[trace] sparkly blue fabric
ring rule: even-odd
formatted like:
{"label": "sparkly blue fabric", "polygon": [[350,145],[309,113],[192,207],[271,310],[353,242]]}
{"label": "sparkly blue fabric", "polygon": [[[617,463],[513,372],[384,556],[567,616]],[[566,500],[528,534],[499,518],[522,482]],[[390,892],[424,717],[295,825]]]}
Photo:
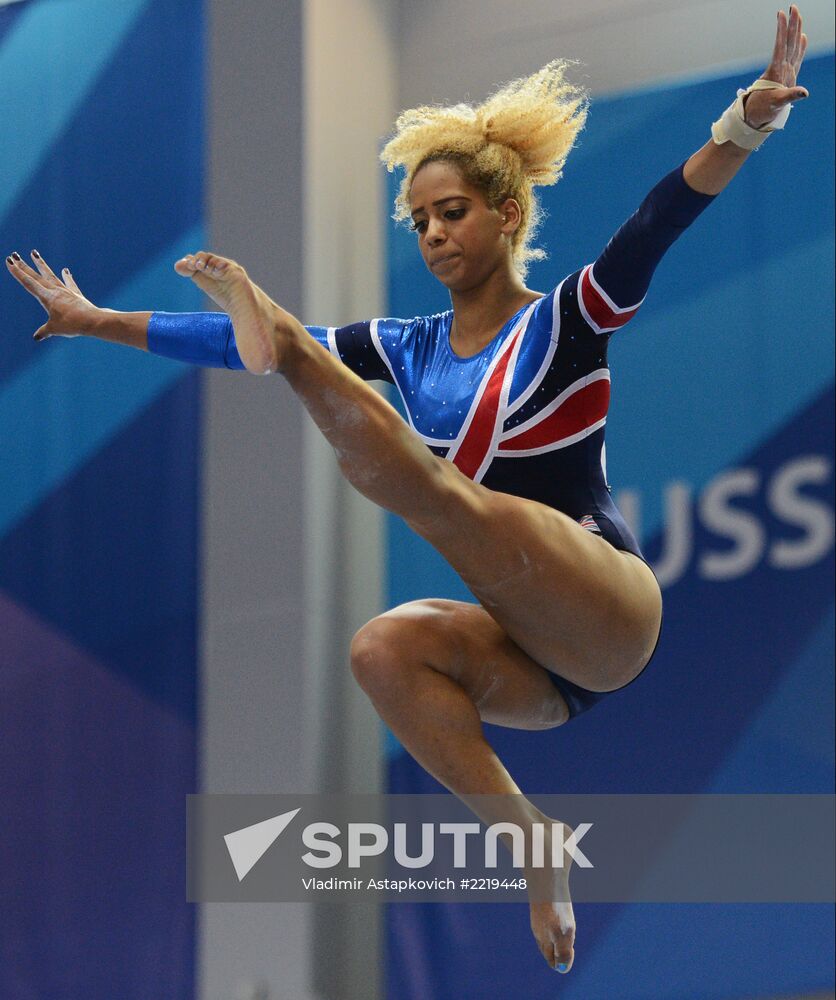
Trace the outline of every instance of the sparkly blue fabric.
{"label": "sparkly blue fabric", "polygon": [[232,324],[228,315],[218,312],[184,313],[153,312],[150,319],[147,332],[149,352],[162,356],[206,367],[224,367],[243,370],[244,366],[240,359],[235,343]]}

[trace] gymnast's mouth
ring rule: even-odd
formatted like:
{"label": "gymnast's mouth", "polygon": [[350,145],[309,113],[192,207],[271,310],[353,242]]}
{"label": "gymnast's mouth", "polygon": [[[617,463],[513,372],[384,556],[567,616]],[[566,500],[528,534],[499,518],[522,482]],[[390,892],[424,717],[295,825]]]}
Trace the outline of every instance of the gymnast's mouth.
{"label": "gymnast's mouth", "polygon": [[458,252],[457,253],[449,254],[431,261],[429,265],[431,269],[444,265],[461,256]]}

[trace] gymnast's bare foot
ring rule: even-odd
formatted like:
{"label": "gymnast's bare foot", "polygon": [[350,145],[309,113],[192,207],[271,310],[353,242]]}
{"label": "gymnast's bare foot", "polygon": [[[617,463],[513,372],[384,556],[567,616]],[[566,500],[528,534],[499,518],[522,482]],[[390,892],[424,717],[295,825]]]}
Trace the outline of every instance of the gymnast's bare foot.
{"label": "gymnast's bare foot", "polygon": [[287,315],[266,293],[251,281],[243,267],[234,261],[203,251],[177,260],[174,266],[178,274],[190,278],[216,303],[229,315],[232,321],[238,351],[246,370],[256,374],[265,374],[281,370],[284,351],[280,327],[281,318]]}
{"label": "gymnast's bare foot", "polygon": [[[573,964],[574,956],[575,922],[568,886],[569,872],[572,860],[567,851],[562,851],[563,867],[550,867],[547,863],[543,866],[526,868],[526,874],[530,907],[530,919],[532,931],[542,954],[550,967],[562,973],[567,973]],[[552,858],[553,825],[555,821],[541,813],[544,832],[543,857],[547,861]],[[571,829],[564,824],[564,842],[568,841],[572,833]]]}

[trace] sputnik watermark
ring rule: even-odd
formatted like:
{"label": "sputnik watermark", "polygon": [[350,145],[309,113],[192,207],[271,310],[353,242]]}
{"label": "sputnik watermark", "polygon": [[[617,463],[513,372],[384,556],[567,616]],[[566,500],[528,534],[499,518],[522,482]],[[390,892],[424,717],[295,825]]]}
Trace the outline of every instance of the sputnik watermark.
{"label": "sputnik watermark", "polygon": [[466,803],[444,794],[294,795],[199,795],[187,797],[187,900],[198,902],[304,902],[326,893],[336,898],[361,890],[373,892],[382,900],[510,902],[534,897],[568,899],[570,881],[574,902],[832,903],[836,897],[836,872],[833,844],[836,839],[836,800],[833,795],[571,795],[531,797],[538,822],[528,824],[521,814],[519,796],[470,796]]}
{"label": "sputnik watermark", "polygon": [[[345,830],[330,822],[317,821],[306,825],[301,832],[301,844],[309,850],[300,859],[309,867],[319,869],[333,868],[345,864],[351,869],[360,868],[366,859],[384,856],[392,844],[392,859],[402,868],[413,869],[425,868],[433,864],[436,854],[436,826],[438,835],[452,838],[453,867],[460,870],[468,867],[468,838],[482,837],[481,861],[486,869],[497,869],[499,862],[498,842],[501,836],[509,836],[512,846],[512,864],[514,868],[562,868],[573,862],[584,868],[595,867],[577,844],[591,830],[592,823],[581,823],[567,835],[564,823],[534,823],[529,828],[530,852],[526,850],[526,830],[517,824],[508,822],[491,824],[484,832],[478,823],[449,822],[421,824],[421,847],[418,856],[410,854],[407,847],[408,823],[393,823],[392,837],[385,825],[369,822],[349,822]],[[224,835],[224,841],[240,883],[302,809],[296,809]],[[546,827],[550,827],[551,850],[546,860]],[[344,836],[346,840],[345,849],[337,840]]]}

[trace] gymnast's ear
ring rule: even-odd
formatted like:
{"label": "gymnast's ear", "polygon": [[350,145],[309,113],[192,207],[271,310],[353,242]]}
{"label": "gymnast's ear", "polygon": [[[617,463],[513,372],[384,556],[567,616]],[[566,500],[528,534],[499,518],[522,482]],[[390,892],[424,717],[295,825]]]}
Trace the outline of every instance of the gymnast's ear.
{"label": "gymnast's ear", "polygon": [[508,198],[499,204],[497,210],[499,215],[502,231],[507,235],[512,235],[520,226],[522,219],[522,212],[518,201],[513,198]]}

